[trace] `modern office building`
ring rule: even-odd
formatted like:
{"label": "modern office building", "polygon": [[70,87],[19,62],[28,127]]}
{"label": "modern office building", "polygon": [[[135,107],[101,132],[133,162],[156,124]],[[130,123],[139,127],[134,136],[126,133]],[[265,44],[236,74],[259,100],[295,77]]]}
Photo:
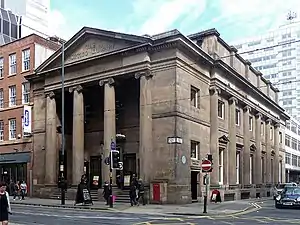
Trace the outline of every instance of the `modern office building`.
{"label": "modern office building", "polygon": [[286,182],[297,182],[297,184],[300,180],[300,123],[295,119],[291,118],[291,120],[286,122],[285,139],[285,158],[286,178]]}
{"label": "modern office building", "polygon": [[32,151],[32,131],[31,112],[33,101],[29,82],[24,77],[32,72],[54,52],[60,46],[35,34],[33,34],[26,37],[16,40],[4,45],[0,46],[0,152],[1,156],[0,161],[0,179],[6,181],[11,180],[18,181],[25,180],[29,186],[33,182],[29,178],[33,163],[31,159]]}
{"label": "modern office building", "polygon": [[[65,43],[65,150],[66,160],[61,168],[58,162],[61,145],[61,134],[57,128],[61,126],[61,96],[62,92],[61,81],[62,53],[59,49],[31,74],[26,76],[33,88],[34,143],[33,148],[35,164],[33,168],[34,192],[36,196],[50,197],[56,192],[59,170],[63,168],[69,184],[76,186],[84,172],[89,178],[91,189],[99,190],[104,182],[109,180],[109,168],[105,160],[109,155],[111,147],[116,143],[116,148],[120,150],[123,167],[123,171],[115,171],[121,175],[124,187],[130,184],[128,176],[135,174],[144,180],[145,184],[150,186],[150,201],[164,203],[189,203],[201,197],[203,191],[201,165],[202,160],[210,153],[213,157],[214,167],[211,176],[211,189],[218,188],[222,194],[222,199],[228,200],[270,195],[270,185],[278,182],[283,170],[284,126],[289,117],[278,104],[278,91],[256,70],[220,37],[219,33],[214,29],[187,36],[175,30],[151,36],[140,36],[84,27]],[[73,200],[77,189],[70,188],[66,194]],[[114,182],[116,177],[113,172]]]}
{"label": "modern office building", "polygon": [[279,103],[286,111],[290,115],[294,118],[300,120],[300,22],[287,21],[285,24],[274,30],[270,31],[263,35],[257,36],[234,42],[234,46],[238,49],[238,51],[244,58],[249,60],[254,68],[262,72],[264,78],[272,82],[274,86],[280,90],[279,96]]}
{"label": "modern office building", "polygon": [[1,0],[1,8],[8,10],[15,14],[21,16],[19,21],[21,24],[20,36],[23,37],[27,36],[33,33],[35,33],[45,38],[49,33],[49,20],[50,0]]}

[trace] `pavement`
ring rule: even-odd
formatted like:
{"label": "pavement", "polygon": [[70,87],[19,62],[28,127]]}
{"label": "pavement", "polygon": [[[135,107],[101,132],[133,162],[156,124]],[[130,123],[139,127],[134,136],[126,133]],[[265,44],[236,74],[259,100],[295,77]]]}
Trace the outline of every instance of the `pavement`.
{"label": "pavement", "polygon": [[131,207],[129,203],[115,203],[114,208],[110,208],[106,206],[104,202],[100,201],[94,201],[94,205],[82,205],[74,206],[74,201],[66,200],[65,205],[60,205],[60,200],[50,199],[27,198],[27,199],[20,201],[11,199],[11,203],[14,205],[21,205],[38,206],[56,208],[64,208],[77,209],[88,210],[109,211],[138,214],[144,214],[159,215],[163,216],[166,215],[189,216],[214,215],[233,214],[255,209],[256,208],[254,202],[258,201],[258,199],[241,200],[224,202],[215,204],[216,203],[209,203],[207,209],[207,214],[203,214],[203,203],[197,203],[182,205],[153,205],[137,206]]}
{"label": "pavement", "polygon": [[[166,214],[162,215],[153,213],[152,214],[144,213],[130,213],[122,211],[100,210],[84,210],[76,208],[43,207],[31,205],[17,204],[12,205],[13,214],[10,218],[10,225],[30,225],[34,224],[39,225],[64,225],[89,224],[124,225],[153,225],[157,224],[164,225],[194,225],[198,224],[215,225],[229,224],[230,225],[244,225],[267,224],[277,225],[300,224],[299,211],[290,209],[285,210],[281,209],[275,209],[274,202],[270,199],[265,199],[261,201],[253,203],[256,207],[255,210],[249,210],[233,214],[199,215],[178,215]],[[140,207],[130,207],[133,208],[142,208]],[[236,200],[234,204],[238,205]]]}

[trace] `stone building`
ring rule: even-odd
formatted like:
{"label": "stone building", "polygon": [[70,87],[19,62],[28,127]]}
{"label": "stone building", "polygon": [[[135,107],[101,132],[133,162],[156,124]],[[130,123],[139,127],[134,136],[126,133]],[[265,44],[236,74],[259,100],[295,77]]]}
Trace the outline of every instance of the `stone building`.
{"label": "stone building", "polygon": [[[213,155],[214,168],[211,177],[211,188],[219,187],[226,199],[246,197],[258,195],[266,195],[270,184],[278,181],[278,173],[284,159],[280,150],[285,133],[280,131],[288,117],[277,103],[277,90],[246,62],[237,54],[236,50],[225,43],[216,30],[209,30],[186,37],[176,30],[152,36],[138,36],[84,27],[65,44],[65,78],[66,156],[66,171],[69,184],[77,185],[83,172],[87,174],[91,181],[98,176],[100,186],[109,176],[108,166],[103,161],[109,155],[111,141],[116,141],[124,166],[124,171],[116,173],[122,176],[135,173],[150,185],[150,199],[170,203],[186,203],[201,197],[202,184],[201,161],[209,152]],[[57,181],[59,153],[61,138],[56,128],[60,126],[61,116],[61,51],[57,51],[37,69],[35,74],[27,76],[33,87],[34,105],[34,153],[35,166],[33,175],[37,195],[47,195],[55,186]],[[177,143],[169,143],[171,137],[177,137]],[[153,183],[161,185],[159,189],[154,189]]]}

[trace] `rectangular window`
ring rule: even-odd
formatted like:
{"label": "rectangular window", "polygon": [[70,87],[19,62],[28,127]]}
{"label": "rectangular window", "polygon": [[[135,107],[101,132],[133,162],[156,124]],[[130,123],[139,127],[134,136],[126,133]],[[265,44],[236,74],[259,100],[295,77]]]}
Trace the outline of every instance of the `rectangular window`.
{"label": "rectangular window", "polygon": [[24,83],[22,85],[22,104],[26,104],[30,102],[30,83],[28,82]]}
{"label": "rectangular window", "polygon": [[291,154],[286,152],[285,157],[285,163],[289,165],[291,165]]}
{"label": "rectangular window", "polygon": [[296,155],[292,155],[292,166],[296,166],[297,168],[297,156]]}
{"label": "rectangular window", "polygon": [[9,122],[9,140],[13,140],[16,139],[16,119],[14,118],[15,119],[10,119]]}
{"label": "rectangular window", "polygon": [[4,92],[2,87],[0,90],[0,108],[4,108]]}
{"label": "rectangular window", "polygon": [[9,107],[16,106],[16,85],[12,85],[14,86],[10,86],[9,89]]}
{"label": "rectangular window", "polygon": [[224,150],[223,148],[219,148],[219,184],[222,185],[223,183],[223,176],[224,160]]}
{"label": "rectangular window", "polygon": [[298,156],[298,165],[296,166],[300,167],[300,156]]}
{"label": "rectangular window", "polygon": [[195,141],[191,141],[191,159],[193,159],[198,160],[199,158],[199,147],[200,143]]}
{"label": "rectangular window", "polygon": [[219,100],[218,101],[218,117],[222,119],[224,119],[225,113],[224,114],[225,109],[225,105],[223,101]]}
{"label": "rectangular window", "polygon": [[22,71],[26,71],[30,70],[30,49],[25,49],[27,50],[23,50],[22,53]]}
{"label": "rectangular window", "polygon": [[239,184],[240,182],[240,154],[238,151],[236,154],[236,184]]}
{"label": "rectangular window", "polygon": [[191,102],[192,106],[197,107],[195,108],[200,108],[200,90],[192,86],[191,89],[190,94],[191,94],[190,98],[191,96]]}
{"label": "rectangular window", "polygon": [[235,120],[237,126],[241,125],[240,124],[240,110],[238,109],[236,109],[236,113]]}
{"label": "rectangular window", "polygon": [[16,55],[15,53],[10,55],[9,56],[9,75],[11,75],[16,74],[17,70],[16,59]]}
{"label": "rectangular window", "polygon": [[249,175],[250,182],[248,183],[252,184],[253,178],[253,155],[250,155],[250,177]]}
{"label": "rectangular window", "polygon": [[2,56],[0,59],[0,78],[3,78],[4,76],[4,60]]}
{"label": "rectangular window", "polygon": [[253,117],[251,116],[249,116],[249,130],[252,131],[253,129]]}
{"label": "rectangular window", "polygon": [[3,141],[4,139],[4,122],[2,119],[0,122],[0,141]]}

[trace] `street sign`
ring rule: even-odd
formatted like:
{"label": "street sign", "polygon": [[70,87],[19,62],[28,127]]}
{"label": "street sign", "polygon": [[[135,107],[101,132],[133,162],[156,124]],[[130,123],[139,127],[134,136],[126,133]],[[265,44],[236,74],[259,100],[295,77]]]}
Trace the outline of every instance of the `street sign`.
{"label": "street sign", "polygon": [[119,165],[119,169],[117,170],[123,170],[123,162],[119,162],[118,165]]}
{"label": "street sign", "polygon": [[112,141],[110,146],[111,150],[116,150],[116,143],[113,141]]}
{"label": "street sign", "polygon": [[206,160],[202,160],[202,172],[209,172],[211,170],[212,166],[212,164],[210,160],[204,159]]}

